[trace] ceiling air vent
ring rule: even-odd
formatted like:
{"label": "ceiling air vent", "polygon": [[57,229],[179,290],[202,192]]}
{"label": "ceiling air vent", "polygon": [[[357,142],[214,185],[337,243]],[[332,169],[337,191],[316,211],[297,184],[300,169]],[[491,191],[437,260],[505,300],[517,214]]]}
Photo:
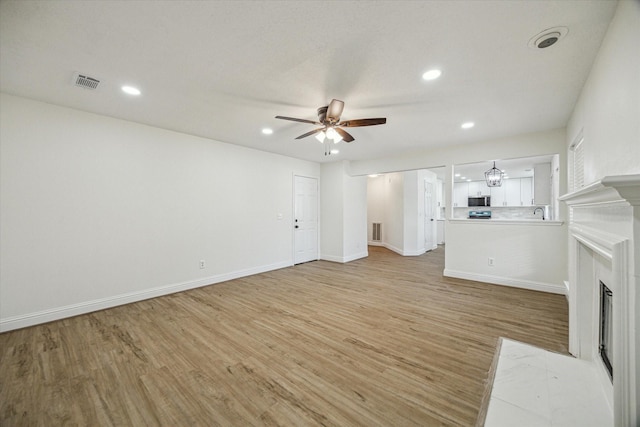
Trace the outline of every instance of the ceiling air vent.
{"label": "ceiling air vent", "polygon": [[74,76],[73,82],[75,86],[81,87],[87,89],[93,90],[97,88],[100,82],[98,79],[77,73]]}

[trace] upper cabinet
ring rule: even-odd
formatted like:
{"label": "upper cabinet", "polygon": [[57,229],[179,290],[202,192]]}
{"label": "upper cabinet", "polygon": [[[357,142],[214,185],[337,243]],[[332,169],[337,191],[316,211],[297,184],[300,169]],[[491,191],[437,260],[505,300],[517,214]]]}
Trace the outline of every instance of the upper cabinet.
{"label": "upper cabinet", "polygon": [[534,164],[534,182],[533,186],[534,190],[534,201],[536,205],[551,205],[551,192],[552,180],[551,163]]}
{"label": "upper cabinet", "polygon": [[470,181],[469,184],[468,197],[486,196],[490,195],[490,188],[487,186],[486,181]]}
{"label": "upper cabinet", "polygon": [[532,206],[534,201],[533,198],[533,178],[520,178],[520,206]]}
{"label": "upper cabinet", "polygon": [[454,187],[452,207],[468,207],[467,197],[474,197],[491,196],[491,207],[513,207],[550,206],[553,210],[557,202],[554,198],[558,191],[558,174],[559,154],[551,154],[519,158],[496,160],[495,167],[503,171],[504,175],[501,187],[488,187],[484,179],[485,175],[494,165],[494,160],[456,165],[453,169]]}
{"label": "upper cabinet", "polygon": [[458,183],[454,183],[453,207],[468,207],[469,187],[469,182],[460,182]]}
{"label": "upper cabinet", "polygon": [[509,207],[532,206],[532,178],[521,178],[517,179],[508,179],[503,181],[503,185],[499,187],[495,187],[491,188],[491,206],[494,207],[501,207],[499,206]]}

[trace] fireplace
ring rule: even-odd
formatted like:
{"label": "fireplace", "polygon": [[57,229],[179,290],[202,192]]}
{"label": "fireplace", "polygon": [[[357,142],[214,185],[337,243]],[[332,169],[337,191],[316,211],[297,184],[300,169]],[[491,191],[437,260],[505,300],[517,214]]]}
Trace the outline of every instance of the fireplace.
{"label": "fireplace", "polygon": [[612,354],[613,344],[612,346],[613,328],[612,317],[613,311],[612,303],[613,301],[613,292],[601,281],[599,281],[600,287],[600,300],[599,335],[599,343],[598,348],[601,359],[611,380],[613,379]]}
{"label": "fireplace", "polygon": [[640,245],[640,174],[608,177],[560,198],[569,206],[569,276],[568,289],[569,311],[569,350],[575,356],[592,364],[600,378],[599,382],[612,410],[614,426],[636,426],[640,425]]}

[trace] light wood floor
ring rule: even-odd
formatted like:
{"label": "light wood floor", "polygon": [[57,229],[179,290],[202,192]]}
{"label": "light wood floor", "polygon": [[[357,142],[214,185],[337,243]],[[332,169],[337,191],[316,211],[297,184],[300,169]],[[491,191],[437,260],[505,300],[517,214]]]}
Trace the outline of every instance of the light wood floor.
{"label": "light wood floor", "polygon": [[248,426],[253,425],[471,426],[475,421],[499,335],[565,353],[567,345],[567,306],[564,296],[541,293],[442,277],[444,248],[416,257],[401,257],[385,249],[370,246],[368,258],[344,264],[319,261],[7,333],[0,335],[0,425],[82,425]]}

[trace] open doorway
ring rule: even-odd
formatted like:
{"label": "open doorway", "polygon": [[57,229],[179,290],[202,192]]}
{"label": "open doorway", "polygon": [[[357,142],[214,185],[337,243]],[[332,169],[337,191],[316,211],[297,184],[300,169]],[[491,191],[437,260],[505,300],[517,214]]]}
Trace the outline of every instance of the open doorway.
{"label": "open doorway", "polygon": [[404,256],[417,256],[437,248],[439,244],[444,244],[444,234],[445,204],[444,197],[445,167],[439,167],[374,175],[369,175],[367,191],[367,211],[368,245],[383,246]]}

